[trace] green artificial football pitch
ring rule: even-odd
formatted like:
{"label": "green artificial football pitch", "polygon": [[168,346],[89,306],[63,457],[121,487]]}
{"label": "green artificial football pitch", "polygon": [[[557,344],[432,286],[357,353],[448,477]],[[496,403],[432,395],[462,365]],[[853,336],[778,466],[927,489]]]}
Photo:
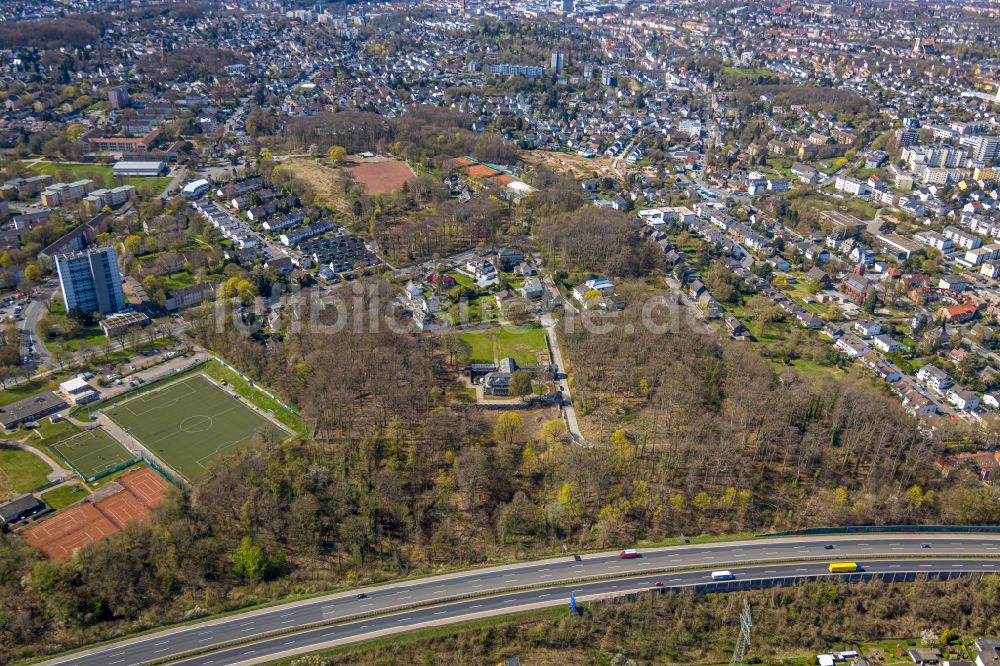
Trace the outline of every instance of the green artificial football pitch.
{"label": "green artificial football pitch", "polygon": [[84,431],[51,445],[52,449],[77,471],[86,480],[90,480],[105,472],[118,468],[135,459],[134,455],[102,429],[97,428]]}
{"label": "green artificial football pitch", "polygon": [[127,400],[103,411],[107,416],[167,465],[191,482],[197,482],[206,476],[211,466],[220,459],[253,445],[255,433],[259,430],[269,431],[283,438],[287,433],[248,405],[243,398],[235,397],[204,375],[198,374]]}

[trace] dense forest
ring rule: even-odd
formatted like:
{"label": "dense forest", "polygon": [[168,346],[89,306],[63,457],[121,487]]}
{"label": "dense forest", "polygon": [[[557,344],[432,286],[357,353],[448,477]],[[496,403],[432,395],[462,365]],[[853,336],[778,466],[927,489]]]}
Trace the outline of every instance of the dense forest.
{"label": "dense forest", "polygon": [[877,583],[853,585],[818,583],[747,593],[696,595],[692,593],[640,595],[638,600],[589,604],[579,617],[560,610],[547,615],[480,628],[471,628],[435,638],[403,638],[388,646],[346,647],[321,656],[304,657],[290,662],[293,666],[385,666],[398,663],[399,650],[405,649],[415,663],[442,666],[493,663],[516,655],[524,663],[542,666],[577,664],[636,666],[643,664],[725,664],[731,655],[741,607],[745,599],[752,604],[753,630],[746,663],[776,663],[797,658],[793,663],[813,663],[817,653],[852,648],[855,644],[909,637],[893,642],[891,651],[883,647],[866,649],[866,656],[898,660],[896,649],[922,646],[924,634],[932,647],[958,653],[957,638],[969,639],[1000,634],[1000,578],[995,576],[946,582],[930,581],[892,585]]}
{"label": "dense forest", "polygon": [[429,106],[418,105],[410,108],[398,118],[389,119],[374,113],[357,111],[321,112],[313,116],[293,117],[276,115],[259,108],[252,109],[247,119],[247,132],[261,143],[277,152],[301,153],[313,148],[323,155],[333,146],[341,146],[351,153],[370,151],[388,152],[428,167],[435,166],[436,158],[469,155],[490,163],[513,164],[518,162],[517,146],[493,134],[482,134],[471,131],[472,119],[460,112]]}
{"label": "dense forest", "polygon": [[57,20],[0,22],[0,49],[17,49],[27,47],[50,49],[65,47],[73,48],[95,43],[102,33],[103,29],[110,23],[108,19],[97,14],[75,15],[62,17]]}

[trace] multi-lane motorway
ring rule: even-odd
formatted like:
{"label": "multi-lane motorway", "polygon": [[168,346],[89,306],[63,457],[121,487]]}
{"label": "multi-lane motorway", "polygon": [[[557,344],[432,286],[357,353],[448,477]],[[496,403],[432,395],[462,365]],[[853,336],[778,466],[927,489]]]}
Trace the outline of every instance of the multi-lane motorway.
{"label": "multi-lane motorway", "polygon": [[214,666],[263,662],[283,656],[435,624],[444,624],[546,606],[568,604],[571,591],[580,600],[650,588],[658,580],[666,588],[686,587],[712,582],[709,573],[713,568],[730,568],[738,581],[760,580],[825,575],[827,561],[846,560],[859,561],[868,573],[1000,572],[1000,535],[967,534],[921,535],[873,534],[856,536],[790,537],[644,550],[640,559],[622,560],[614,553],[570,557],[448,574],[309,599],[166,630],[48,660],[44,664],[86,666],[128,666],[200,653],[178,663]]}

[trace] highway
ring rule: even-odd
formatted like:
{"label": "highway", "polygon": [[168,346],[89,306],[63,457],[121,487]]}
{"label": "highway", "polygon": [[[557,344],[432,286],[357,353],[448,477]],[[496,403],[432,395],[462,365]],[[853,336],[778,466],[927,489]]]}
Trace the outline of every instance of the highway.
{"label": "highway", "polygon": [[[221,649],[180,662],[208,666],[272,659],[291,650],[311,651],[329,645],[332,641],[349,642],[372,637],[380,632],[403,632],[429,622],[440,624],[537,607],[565,604],[573,590],[579,600],[646,588],[659,579],[666,587],[682,587],[711,582],[709,570],[723,568],[733,570],[739,581],[822,575],[829,560],[860,561],[866,572],[1000,571],[1000,534],[947,534],[925,535],[871,534],[848,536],[791,537],[643,550],[640,559],[620,560],[616,553],[587,554],[578,560],[568,557],[435,576],[363,589],[365,598],[356,598],[360,590],[323,596],[152,633],[45,661],[47,665],[123,666],[165,659],[217,647]],[[254,640],[275,632],[291,632],[299,627],[305,630],[231,648],[232,643]],[[402,612],[359,619],[362,615],[395,610]],[[308,627],[342,620],[347,624],[317,628]],[[672,573],[663,569],[687,569]]]}

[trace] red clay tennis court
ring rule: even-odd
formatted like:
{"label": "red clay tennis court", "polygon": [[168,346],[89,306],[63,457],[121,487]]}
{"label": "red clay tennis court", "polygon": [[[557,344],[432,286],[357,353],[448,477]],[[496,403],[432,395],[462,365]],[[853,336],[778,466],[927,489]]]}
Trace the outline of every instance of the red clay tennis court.
{"label": "red clay tennis court", "polygon": [[22,531],[20,536],[50,559],[65,559],[74,555],[77,550],[88,544],[105,538],[124,528],[127,523],[134,521],[148,524],[152,509],[162,503],[168,485],[164,479],[152,469],[144,468],[124,475],[116,481],[123,489],[103,499],[94,502],[86,501]]}

